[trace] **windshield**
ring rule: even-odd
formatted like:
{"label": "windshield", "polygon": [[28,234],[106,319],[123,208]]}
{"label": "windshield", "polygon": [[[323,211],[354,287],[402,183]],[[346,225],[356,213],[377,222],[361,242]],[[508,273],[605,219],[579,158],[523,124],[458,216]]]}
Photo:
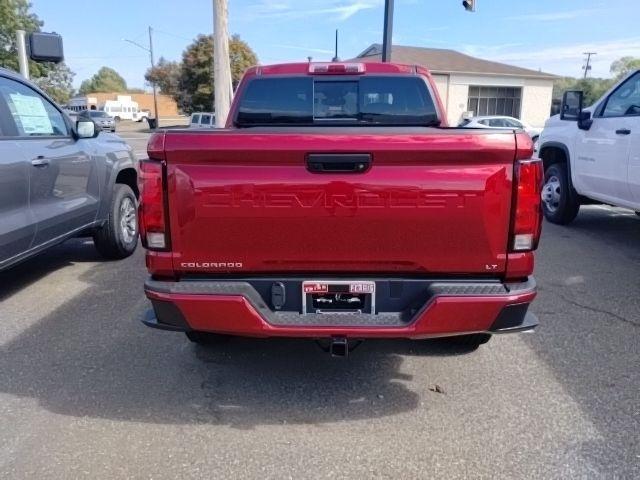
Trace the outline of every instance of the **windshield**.
{"label": "windshield", "polygon": [[90,110],[89,115],[94,118],[107,117],[106,113],[103,111],[91,111]]}
{"label": "windshield", "polygon": [[439,124],[435,103],[424,80],[414,76],[364,76],[366,77],[338,79],[334,77],[324,78],[313,77],[267,78],[254,79],[248,85],[241,99],[235,125],[241,126],[298,124],[303,125],[341,124],[354,125],[412,125],[433,126]]}

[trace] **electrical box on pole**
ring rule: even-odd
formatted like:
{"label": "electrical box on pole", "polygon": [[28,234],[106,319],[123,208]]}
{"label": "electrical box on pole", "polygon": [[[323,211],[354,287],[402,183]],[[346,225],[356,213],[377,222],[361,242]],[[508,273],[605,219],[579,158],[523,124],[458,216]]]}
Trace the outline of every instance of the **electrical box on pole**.
{"label": "electrical box on pole", "polygon": [[28,45],[29,57],[36,62],[48,62],[59,63],[64,60],[62,36],[56,33],[34,32],[28,35]]}

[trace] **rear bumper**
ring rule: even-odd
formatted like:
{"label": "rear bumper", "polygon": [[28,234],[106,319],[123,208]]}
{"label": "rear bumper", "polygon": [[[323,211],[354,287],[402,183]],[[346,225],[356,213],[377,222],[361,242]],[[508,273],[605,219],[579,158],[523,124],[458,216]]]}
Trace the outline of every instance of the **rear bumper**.
{"label": "rear bumper", "polygon": [[153,307],[142,321],[150,327],[173,331],[202,331],[256,337],[324,337],[341,336],[359,338],[431,338],[483,332],[496,333],[509,333],[531,330],[537,326],[538,320],[527,308],[536,295],[535,282],[531,276],[526,282],[506,284],[491,281],[427,281],[421,306],[397,312],[392,311],[380,312],[376,315],[346,314],[301,314],[297,311],[275,311],[250,281],[206,281],[200,280],[171,282],[148,279],[145,285],[145,294],[151,301]]}

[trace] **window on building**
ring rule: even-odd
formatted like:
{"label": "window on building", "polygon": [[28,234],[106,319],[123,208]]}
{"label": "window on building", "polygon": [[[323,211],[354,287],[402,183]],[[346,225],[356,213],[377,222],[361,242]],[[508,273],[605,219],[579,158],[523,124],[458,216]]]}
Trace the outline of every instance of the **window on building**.
{"label": "window on building", "polygon": [[498,87],[470,86],[468,98],[468,110],[474,112],[473,116],[500,115],[509,116],[519,118],[521,113],[521,105],[522,89],[510,87]]}

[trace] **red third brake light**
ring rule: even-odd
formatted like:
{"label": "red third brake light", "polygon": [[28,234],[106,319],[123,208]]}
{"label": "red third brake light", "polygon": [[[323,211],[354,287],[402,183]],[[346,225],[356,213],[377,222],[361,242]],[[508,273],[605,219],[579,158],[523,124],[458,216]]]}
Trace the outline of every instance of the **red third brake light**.
{"label": "red third brake light", "polygon": [[151,250],[166,250],[168,246],[168,237],[165,207],[165,191],[164,186],[166,174],[164,156],[164,133],[159,133],[152,136],[149,141],[148,148],[149,160],[140,161],[140,180],[139,185],[140,189],[139,228],[143,246]]}
{"label": "red third brake light", "polygon": [[528,251],[536,249],[541,232],[542,219],[541,198],[541,192],[543,177],[542,161],[538,159],[530,159],[528,160],[517,160],[515,166],[515,187],[514,216],[512,220],[512,226],[511,247],[513,251]]}
{"label": "red third brake light", "polygon": [[309,73],[316,74],[360,74],[365,73],[365,65],[362,63],[335,63],[328,62],[324,63],[309,63]]}

